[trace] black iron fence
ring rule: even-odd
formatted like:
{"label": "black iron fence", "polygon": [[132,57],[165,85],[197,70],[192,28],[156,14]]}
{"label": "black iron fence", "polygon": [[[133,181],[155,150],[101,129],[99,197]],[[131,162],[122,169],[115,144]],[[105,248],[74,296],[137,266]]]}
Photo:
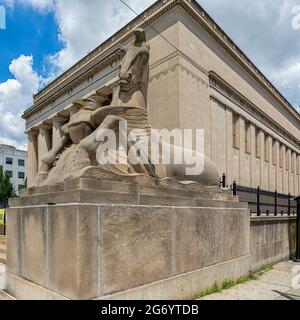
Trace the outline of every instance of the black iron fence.
{"label": "black iron fence", "polygon": [[[264,215],[267,216],[271,215],[276,216],[282,216],[287,215],[289,216],[297,214],[297,205],[295,199],[296,197],[289,194],[285,194],[279,193],[275,190],[274,192],[263,190],[259,187],[255,188],[244,187],[239,185],[234,181],[231,188],[233,195],[238,195],[241,202],[248,202],[251,215],[262,216]],[[226,183],[226,176],[227,175],[223,174],[220,184],[224,188],[229,187]]]}

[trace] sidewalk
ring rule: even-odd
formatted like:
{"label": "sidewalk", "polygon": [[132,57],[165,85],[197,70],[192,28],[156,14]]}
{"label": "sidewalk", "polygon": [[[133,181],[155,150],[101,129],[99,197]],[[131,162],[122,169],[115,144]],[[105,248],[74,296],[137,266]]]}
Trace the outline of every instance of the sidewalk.
{"label": "sidewalk", "polygon": [[292,279],[297,275],[292,273],[292,271],[295,266],[299,266],[299,273],[300,271],[300,263],[295,263],[291,261],[287,262],[283,262],[276,265],[269,271],[259,276],[257,280],[252,280],[242,284],[237,285],[227,290],[204,297],[198,300],[300,300],[300,289],[292,289]]}
{"label": "sidewalk", "polygon": [[[5,271],[6,267],[2,264],[0,262],[0,291],[4,289],[5,279]],[[1,301],[1,297],[0,299]]]}
{"label": "sidewalk", "polygon": [[[297,264],[291,261],[280,263],[274,266],[273,269],[258,277],[258,280],[252,280],[243,284],[236,285],[230,289],[204,297],[198,300],[300,300],[300,289],[292,289],[292,279],[297,275],[292,273],[292,269],[296,266],[299,266],[300,271],[300,263]],[[0,264],[0,292],[4,285],[5,266]],[[1,291],[0,293],[0,301],[1,299]]]}

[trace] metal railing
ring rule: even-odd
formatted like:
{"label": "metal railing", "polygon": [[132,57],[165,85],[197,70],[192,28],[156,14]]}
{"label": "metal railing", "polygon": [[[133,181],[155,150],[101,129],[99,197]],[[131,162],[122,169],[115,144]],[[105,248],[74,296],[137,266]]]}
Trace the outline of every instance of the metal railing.
{"label": "metal railing", "polygon": [[[290,194],[286,194],[278,193],[277,190],[273,192],[261,189],[261,187],[253,188],[241,186],[234,181],[230,187],[233,195],[238,195],[241,202],[248,202],[251,215],[262,216],[282,216],[286,215],[289,216],[296,215],[297,211],[297,205],[295,199],[296,197]],[[226,176],[224,173],[220,182],[221,187],[224,188],[228,187],[226,184]]]}

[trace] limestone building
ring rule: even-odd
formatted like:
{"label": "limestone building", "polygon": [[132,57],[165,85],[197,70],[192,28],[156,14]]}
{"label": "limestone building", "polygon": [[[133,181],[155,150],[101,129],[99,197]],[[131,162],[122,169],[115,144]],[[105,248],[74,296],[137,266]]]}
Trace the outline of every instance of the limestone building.
{"label": "limestone building", "polygon": [[27,156],[27,151],[18,150],[12,146],[0,144],[0,164],[3,168],[5,172],[9,174],[11,178],[11,182],[13,183],[16,193],[18,194],[20,189],[24,187],[26,178]]}
{"label": "limestone building", "polygon": [[28,186],[32,185],[42,157],[58,140],[61,126],[77,109],[73,102],[78,99],[93,96],[105,105],[110,104],[114,80],[117,76],[121,57],[121,46],[130,43],[133,28],[144,27],[151,47],[150,62],[150,77],[148,101],[150,120],[154,128],[188,128],[205,130],[205,152],[217,165],[220,176],[225,173],[229,182],[236,180],[239,185],[253,187],[260,185],[262,189],[298,195],[300,190],[300,115],[201,7],[195,0],[159,0],[145,11],[37,94],[34,98],[34,105],[26,111],[23,116],[26,121],[26,131],[28,135]]}

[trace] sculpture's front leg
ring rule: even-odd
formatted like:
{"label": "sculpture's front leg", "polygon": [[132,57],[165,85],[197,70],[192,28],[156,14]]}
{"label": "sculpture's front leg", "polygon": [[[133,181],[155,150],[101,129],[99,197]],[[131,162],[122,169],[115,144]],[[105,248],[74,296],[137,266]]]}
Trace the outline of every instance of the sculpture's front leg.
{"label": "sculpture's front leg", "polygon": [[52,168],[57,156],[62,150],[69,142],[70,140],[68,136],[64,135],[58,143],[42,158],[38,173],[36,179],[36,183],[38,184],[46,178],[50,169]]}
{"label": "sculpture's front leg", "polygon": [[[109,129],[113,129],[120,121],[124,121],[124,119],[113,115],[108,115],[104,120],[92,134],[91,134],[80,142],[77,154],[76,162],[74,163],[72,171],[77,171],[91,165],[90,156],[91,153],[95,153],[100,143],[102,138],[104,138],[105,132]],[[101,131],[103,132],[103,136],[101,138]]]}

